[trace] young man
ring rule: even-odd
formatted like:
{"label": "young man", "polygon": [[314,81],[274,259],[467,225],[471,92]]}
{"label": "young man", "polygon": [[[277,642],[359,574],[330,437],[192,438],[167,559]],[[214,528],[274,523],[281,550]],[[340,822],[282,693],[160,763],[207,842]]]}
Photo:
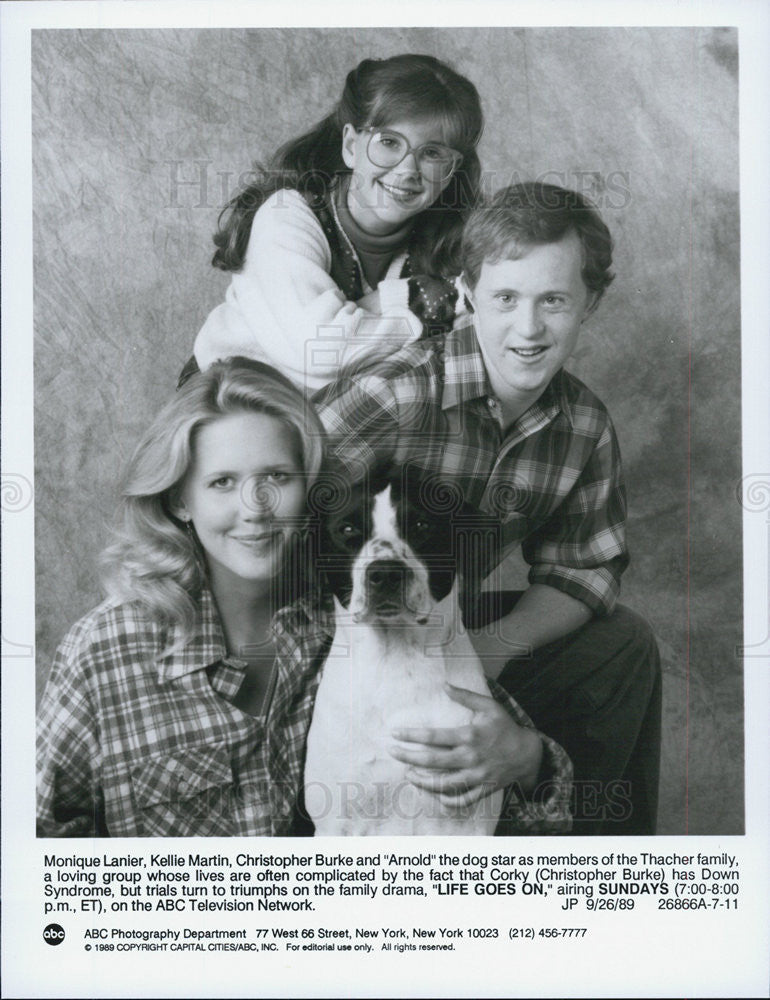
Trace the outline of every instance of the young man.
{"label": "young man", "polygon": [[[574,761],[574,833],[654,833],[656,812],[660,732],[660,666],[654,638],[647,624],[615,602],[628,559],[625,538],[625,495],[616,435],[602,402],[562,367],[574,350],[582,327],[611,281],[611,235],[595,210],[573,191],[530,182],[504,189],[469,218],[463,240],[463,281],[472,316],[448,336],[413,343],[392,358],[330,386],[316,401],[340,469],[350,478],[384,466],[394,475],[417,471],[429,496],[450,488],[476,511],[498,548],[482,566],[466,604],[466,623],[487,670],[518,700],[540,730],[560,742]],[[412,779],[449,797],[483,781],[498,784],[510,778],[485,765],[493,746],[516,746],[504,720],[488,721],[483,734],[425,730],[399,734],[406,747],[397,754],[413,766]],[[518,544],[530,567],[528,589],[521,594],[479,595],[478,580]],[[465,699],[486,720],[483,703]]]}

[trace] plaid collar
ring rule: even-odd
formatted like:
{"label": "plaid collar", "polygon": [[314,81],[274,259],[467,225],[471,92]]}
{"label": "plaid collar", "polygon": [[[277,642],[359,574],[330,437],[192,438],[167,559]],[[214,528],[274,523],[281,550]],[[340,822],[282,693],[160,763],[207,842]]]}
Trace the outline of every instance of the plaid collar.
{"label": "plaid collar", "polygon": [[161,683],[170,683],[198,670],[204,669],[212,664],[220,661],[227,656],[226,645],[217,609],[210,589],[204,586],[197,600],[197,616],[193,633],[186,639],[182,639],[181,626],[174,624],[168,628],[164,648],[171,648],[171,652],[158,658],[158,678]]}
{"label": "plaid collar", "polygon": [[[158,678],[161,683],[169,683],[220,662],[227,657],[227,650],[218,611],[211,590],[204,586],[197,601],[198,613],[193,635],[183,641],[180,626],[171,625],[164,636],[163,648],[179,646],[157,660]],[[298,644],[334,637],[334,613],[331,598],[322,597],[319,592],[313,591],[276,612],[271,623],[271,631],[280,649],[283,644],[281,639],[288,635],[293,642]]]}
{"label": "plaid collar", "polygon": [[[472,317],[468,317],[444,338],[444,373],[441,406],[442,410],[452,409],[482,398],[486,400],[494,395],[479,347]],[[552,379],[542,394],[518,420],[540,424],[554,419],[559,412],[563,413],[574,427],[574,414],[568,392],[564,369],[560,369]]]}
{"label": "plaid collar", "polygon": [[277,611],[271,622],[271,633],[278,643],[283,636],[290,635],[294,640],[301,641],[316,638],[320,640],[333,638],[335,631],[335,623],[333,601],[328,588],[310,590],[307,594],[296,599],[292,604]]}

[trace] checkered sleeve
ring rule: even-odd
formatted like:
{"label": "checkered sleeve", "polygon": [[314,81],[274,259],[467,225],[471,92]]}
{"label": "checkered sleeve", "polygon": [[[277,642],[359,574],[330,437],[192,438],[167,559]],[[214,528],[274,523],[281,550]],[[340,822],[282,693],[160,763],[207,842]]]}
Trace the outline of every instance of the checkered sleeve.
{"label": "checkered sleeve", "polygon": [[390,461],[396,449],[400,427],[399,408],[395,394],[387,379],[375,374],[341,379],[317,396],[314,401],[317,412],[327,432],[332,465],[344,469],[348,481],[361,482],[372,468]]}
{"label": "checkered sleeve", "polygon": [[578,412],[576,429],[587,435],[591,424],[602,423],[595,434],[595,445],[591,450],[572,489],[549,520],[522,544],[522,553],[531,566],[528,582],[551,586],[583,602],[595,615],[606,615],[612,611],[620,589],[620,578],[628,563],[625,528],[626,516],[626,497],[619,448],[613,426],[606,411],[587,410],[582,414]]}
{"label": "checkered sleeve", "polygon": [[[530,797],[525,798],[515,786],[506,787],[497,835],[544,835],[569,833],[572,827],[570,804],[573,770],[571,760],[561,746],[549,737],[540,733],[544,752],[537,786]],[[506,710],[517,724],[535,730],[535,726],[521,707],[501,686],[491,679],[487,679],[491,694]]]}
{"label": "checkered sleeve", "polygon": [[37,734],[37,793],[38,835],[46,837],[87,837],[100,835],[101,818],[103,814],[102,797],[98,778],[100,753],[97,726],[89,692],[89,677],[92,673],[87,664],[88,654],[83,645],[83,638],[76,626],[64,640],[57,651],[38,715]]}

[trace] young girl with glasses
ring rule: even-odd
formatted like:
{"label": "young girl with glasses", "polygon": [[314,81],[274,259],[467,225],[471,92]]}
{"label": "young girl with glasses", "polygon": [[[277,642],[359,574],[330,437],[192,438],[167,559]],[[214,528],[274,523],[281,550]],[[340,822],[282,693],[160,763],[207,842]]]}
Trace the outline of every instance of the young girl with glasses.
{"label": "young girl with glasses", "polygon": [[219,358],[241,354],[273,364],[297,384],[315,391],[333,379],[342,363],[393,353],[409,340],[451,328],[458,298],[453,278],[459,271],[456,260],[464,213],[476,200],[480,171],[476,147],[484,124],[478,94],[473,84],[431,56],[408,54],[381,60],[364,60],[348,75],[342,97],[334,111],[309,132],[281,147],[266,168],[257,168],[255,181],[238,194],[221,214],[213,265],[234,273],[224,303],[214,309],[196,339],[195,360],[202,370]]}

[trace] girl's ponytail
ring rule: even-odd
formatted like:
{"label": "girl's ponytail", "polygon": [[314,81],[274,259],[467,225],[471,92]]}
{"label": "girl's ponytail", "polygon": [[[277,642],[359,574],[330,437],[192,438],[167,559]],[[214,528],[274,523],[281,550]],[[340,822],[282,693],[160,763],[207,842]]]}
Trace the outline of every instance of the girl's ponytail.
{"label": "girl's ponytail", "polygon": [[308,132],[280,147],[267,166],[257,163],[252,168],[253,181],[240,191],[223,209],[218,220],[218,229],[213,239],[217,249],[212,259],[212,265],[223,270],[237,272],[243,267],[254,215],[267,198],[277,190],[292,189],[315,198],[324,198],[337,173],[346,169],[341,157],[342,131],[336,111],[324,119]]}
{"label": "girl's ponytail", "polygon": [[242,268],[244,262],[254,215],[270,192],[269,174],[260,164],[254,164],[252,171],[258,179],[238,193],[222,210],[218,218],[218,228],[213,240],[217,248],[212,259],[212,265],[223,270],[237,272]]}
{"label": "girl's ponytail", "polygon": [[438,276],[457,276],[460,272],[460,249],[464,224],[470,210],[478,204],[481,168],[474,149],[464,160],[460,168],[452,177],[450,183],[431,207],[423,213],[419,226],[415,231],[410,251],[411,269],[414,274],[421,273]]}

